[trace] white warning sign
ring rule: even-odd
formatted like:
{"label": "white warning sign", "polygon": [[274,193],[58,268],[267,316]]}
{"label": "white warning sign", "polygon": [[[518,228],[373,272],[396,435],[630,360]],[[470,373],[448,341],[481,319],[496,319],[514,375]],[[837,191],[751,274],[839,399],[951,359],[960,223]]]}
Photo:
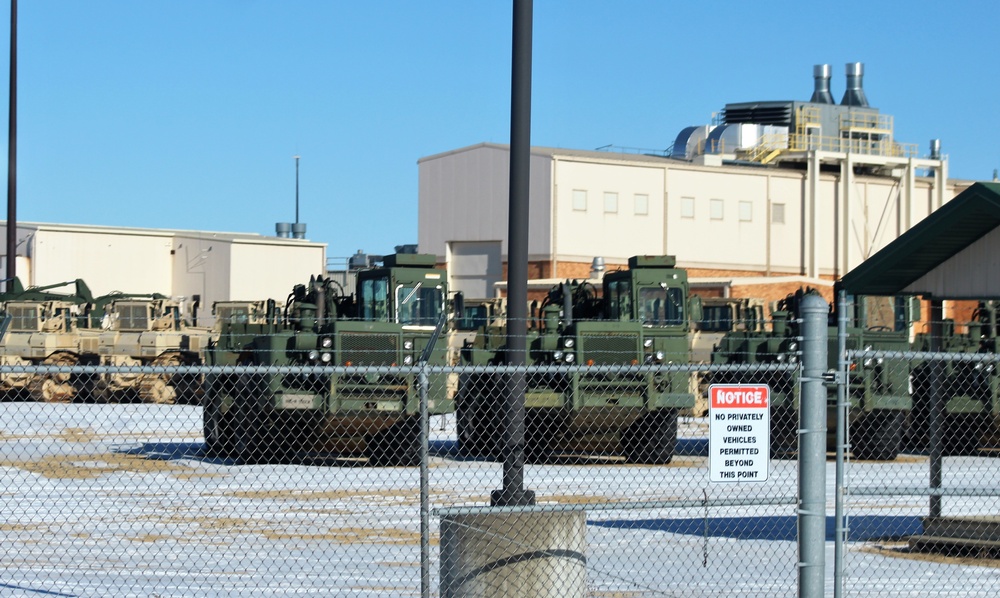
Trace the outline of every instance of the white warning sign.
{"label": "white warning sign", "polygon": [[765,385],[712,385],[709,389],[709,405],[710,431],[709,444],[710,482],[741,482],[766,480],[769,472],[769,441],[770,429],[769,406],[769,387]]}

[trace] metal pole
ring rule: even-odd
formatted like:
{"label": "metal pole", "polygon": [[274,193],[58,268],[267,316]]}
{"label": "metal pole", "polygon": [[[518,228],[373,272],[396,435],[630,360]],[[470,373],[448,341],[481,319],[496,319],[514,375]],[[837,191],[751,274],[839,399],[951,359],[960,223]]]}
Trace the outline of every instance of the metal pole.
{"label": "metal pole", "polygon": [[6,235],[7,269],[6,273],[7,281],[6,291],[12,292],[16,274],[17,232],[16,201],[16,147],[17,125],[17,0],[11,0],[10,53],[9,86],[9,126],[8,149],[8,197]]}
{"label": "metal pole", "polygon": [[295,162],[295,223],[298,224],[299,222],[299,162],[300,158],[299,154],[294,156]]}
{"label": "metal pole", "polygon": [[802,318],[803,350],[799,436],[799,482],[798,535],[799,561],[798,582],[799,596],[811,598],[824,595],[825,543],[826,426],[827,393],[823,376],[827,367],[828,345],[828,305],[818,294],[808,294],[802,299],[800,313]]}
{"label": "metal pole", "polygon": [[[943,406],[943,391],[942,387],[944,362],[938,359],[932,358],[930,363],[928,440],[929,460],[929,486],[934,489],[940,488],[943,480],[942,463],[943,452],[942,435],[943,420],[945,416]],[[943,307],[941,299],[932,299],[930,303],[930,349],[933,354],[941,351]],[[934,494],[929,499],[929,517],[940,517],[942,513],[942,496]]]}
{"label": "metal pole", "polygon": [[837,381],[836,440],[836,457],[835,524],[836,528],[834,560],[834,598],[841,598],[842,594],[844,546],[847,540],[848,528],[844,514],[845,464],[847,448],[847,408],[847,396],[849,365],[846,354],[847,338],[848,308],[846,291],[840,289],[837,296],[838,357]]}
{"label": "metal pole", "polygon": [[[508,266],[508,304],[506,361],[508,365],[524,367],[527,361],[527,277],[528,255],[528,204],[529,194],[532,22],[532,0],[513,0],[513,11],[510,168],[509,181]],[[522,368],[511,374],[504,390],[503,421],[505,426],[504,441],[503,488],[490,494],[493,506],[534,505],[534,493],[523,488],[526,377]]]}
{"label": "metal pole", "polygon": [[429,384],[428,365],[424,360],[418,375],[420,422],[420,492],[421,514],[420,518],[421,540],[421,598],[430,598],[430,522],[429,491],[429,425],[428,388]]}

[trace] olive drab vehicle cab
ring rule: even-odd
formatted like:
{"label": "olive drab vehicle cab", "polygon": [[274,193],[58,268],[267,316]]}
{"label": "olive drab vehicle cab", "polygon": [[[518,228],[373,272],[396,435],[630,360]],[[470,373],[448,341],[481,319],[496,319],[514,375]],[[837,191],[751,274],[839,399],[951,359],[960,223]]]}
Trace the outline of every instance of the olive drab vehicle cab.
{"label": "olive drab vehicle cab", "polygon": [[[1000,372],[995,361],[985,359],[986,355],[997,354],[998,322],[998,301],[981,301],[973,312],[971,321],[964,324],[965,333],[957,331],[955,320],[947,319],[942,322],[940,341],[937,347],[933,347],[929,332],[915,334],[912,350],[920,352],[937,351],[970,355],[982,355],[983,359],[951,359],[941,362],[941,392],[944,416],[941,426],[941,438],[944,455],[975,455],[981,447],[997,440],[995,436],[1000,425]],[[913,397],[913,408],[907,427],[908,442],[916,448],[923,450],[929,447],[929,433],[930,407],[932,401],[931,360],[922,360],[914,363],[912,379]]]}
{"label": "olive drab vehicle cab", "polygon": [[[569,281],[553,288],[540,307],[536,324],[528,333],[529,364],[569,366],[560,371],[528,372],[525,406],[526,452],[531,459],[543,459],[555,453],[620,455],[635,463],[668,463],[675,451],[678,410],[694,407],[687,370],[676,372],[651,366],[689,363],[688,334],[692,319],[700,317],[697,301],[690,301],[686,271],[676,268],[673,256],[636,256],[629,259],[628,269],[605,273],[600,294],[591,284]],[[496,373],[463,374],[456,402],[459,448],[464,455],[499,458],[503,435],[500,413],[503,381]],[[473,344],[462,351],[467,364],[500,364],[504,362],[503,330],[488,325],[481,327]]]}
{"label": "olive drab vehicle cab", "polygon": [[[34,400],[52,402],[88,400],[89,378],[81,374],[61,373],[36,374],[17,370],[18,366],[34,366],[43,365],[60,366],[93,365],[97,363],[97,341],[99,330],[89,330],[87,316],[94,300],[87,285],[80,279],[72,281],[25,289],[15,277],[12,291],[0,294],[6,328],[0,347],[0,362],[5,368],[0,377],[0,392]],[[74,285],[74,293],[61,293],[53,290],[68,285]]]}
{"label": "olive drab vehicle cab", "polygon": [[[258,320],[221,321],[219,339],[207,350],[209,365],[235,366],[229,371],[209,375],[205,408],[206,445],[210,453],[243,461],[266,460],[317,452],[366,457],[371,464],[412,465],[419,461],[419,377],[414,370],[401,368],[416,365],[424,356],[431,365],[447,365],[447,343],[433,344],[439,327],[446,322],[447,288],[446,271],[436,268],[434,255],[397,254],[384,257],[382,266],[356,271],[356,295],[346,296],[341,286],[332,279],[314,276],[307,285],[296,285],[282,310],[270,302]],[[446,397],[444,374],[428,375],[429,413],[449,413],[453,403]],[[311,366],[303,373],[271,373],[247,366]]]}
{"label": "olive drab vehicle cab", "polygon": [[[897,457],[903,446],[904,420],[911,408],[909,359],[889,356],[854,360],[847,374],[851,450],[854,458],[866,460],[891,460]],[[847,295],[847,351],[906,352],[909,348],[909,336],[912,322],[919,319],[919,302],[909,297],[857,296]],[[772,314],[772,331],[763,333],[735,332],[726,335],[713,352],[713,364],[769,364],[798,362],[801,339],[799,307],[805,294],[819,294],[813,289],[801,289],[777,303]],[[713,383],[766,382],[771,388],[771,449],[773,457],[790,457],[796,455],[799,408],[799,383],[796,372],[786,371],[714,373]],[[828,332],[828,371],[836,371],[838,367],[837,325],[839,313],[831,308]],[[828,450],[835,450],[836,392],[831,386],[828,393]]]}

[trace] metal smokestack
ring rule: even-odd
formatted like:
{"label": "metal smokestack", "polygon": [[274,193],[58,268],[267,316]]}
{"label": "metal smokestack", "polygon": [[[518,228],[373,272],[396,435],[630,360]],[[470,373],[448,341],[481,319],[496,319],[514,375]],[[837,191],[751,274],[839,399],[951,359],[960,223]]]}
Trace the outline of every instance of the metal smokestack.
{"label": "metal smokestack", "polygon": [[930,139],[930,155],[931,159],[937,160],[941,159],[941,139]]}
{"label": "metal smokestack", "polygon": [[832,71],[830,64],[814,65],[814,90],[810,102],[826,104],[835,104],[830,91],[830,82]]}
{"label": "metal smokestack", "polygon": [[846,78],[847,88],[840,105],[863,107],[869,107],[863,88],[862,82],[864,70],[863,63],[857,62],[846,64]]}

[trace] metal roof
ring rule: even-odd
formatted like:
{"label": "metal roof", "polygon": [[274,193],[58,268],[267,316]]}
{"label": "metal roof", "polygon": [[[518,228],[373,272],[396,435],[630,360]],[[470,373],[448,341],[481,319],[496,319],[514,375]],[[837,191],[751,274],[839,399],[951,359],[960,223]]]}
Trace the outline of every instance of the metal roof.
{"label": "metal roof", "polygon": [[1000,182],[974,184],[844,276],[839,285],[850,293],[870,295],[914,294],[939,299],[961,299],[1000,298],[1000,270],[997,263],[1000,255]]}

